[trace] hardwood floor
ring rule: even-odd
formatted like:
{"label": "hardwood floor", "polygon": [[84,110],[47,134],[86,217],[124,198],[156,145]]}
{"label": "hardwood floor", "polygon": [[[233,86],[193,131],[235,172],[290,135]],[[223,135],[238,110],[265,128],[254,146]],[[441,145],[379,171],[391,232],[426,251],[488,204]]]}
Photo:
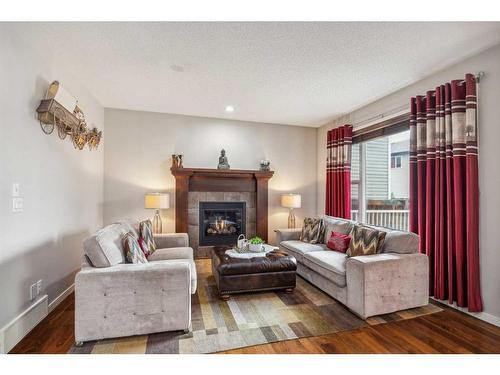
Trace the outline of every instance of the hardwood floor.
{"label": "hardwood floor", "polygon": [[[246,354],[267,354],[336,353],[340,354],[359,353],[420,353],[424,354],[439,353],[500,353],[500,328],[440,304],[444,311],[411,319],[393,322],[325,335],[278,342],[232,350],[223,353]],[[74,294],[71,294],[13,349],[10,353],[37,353],[52,354],[67,353],[74,341]],[[197,261],[199,270],[209,267],[202,261]]]}
{"label": "hardwood floor", "polygon": [[225,352],[235,354],[260,354],[264,353],[313,354],[325,353],[348,354],[356,353],[369,354],[414,353],[419,354],[448,353],[500,353],[500,328],[444,306],[444,311],[416,318],[383,324],[322,336],[311,337],[237,349]]}

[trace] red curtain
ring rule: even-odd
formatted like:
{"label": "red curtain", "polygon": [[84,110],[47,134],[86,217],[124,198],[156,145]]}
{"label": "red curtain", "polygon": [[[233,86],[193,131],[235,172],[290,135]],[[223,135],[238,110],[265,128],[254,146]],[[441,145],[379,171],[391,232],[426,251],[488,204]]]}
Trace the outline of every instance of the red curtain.
{"label": "red curtain", "polygon": [[422,96],[411,97],[410,140],[410,230],[420,235],[419,251],[428,255],[430,266],[430,294],[439,299],[448,299],[449,303],[456,302],[459,307],[467,307],[470,312],[481,312],[483,308],[480,290],[479,253],[479,203],[478,172],[477,121],[476,111],[477,107],[475,76],[467,74],[465,80],[455,80],[440,86]]}
{"label": "red curtain", "polygon": [[352,125],[345,125],[328,131],[327,140],[327,163],[326,202],[325,211],[326,215],[349,219],[351,216],[351,190],[350,186],[351,168]]}

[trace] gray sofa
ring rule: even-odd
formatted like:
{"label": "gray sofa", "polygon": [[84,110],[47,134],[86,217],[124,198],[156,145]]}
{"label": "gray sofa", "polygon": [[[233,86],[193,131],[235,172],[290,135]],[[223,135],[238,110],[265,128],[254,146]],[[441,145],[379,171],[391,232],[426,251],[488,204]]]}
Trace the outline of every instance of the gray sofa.
{"label": "gray sofa", "polygon": [[75,281],[75,341],[79,344],[86,341],[178,330],[189,331],[191,324],[191,295],[196,292],[197,279],[192,247],[188,247],[188,237],[186,233],[154,235],[157,250],[148,258],[148,263],[140,264],[127,264],[124,255],[121,238],[124,233],[130,230],[138,231],[138,223],[124,221],[106,226],[84,241],[84,257],[81,271],[77,273]]}
{"label": "gray sofa", "polygon": [[314,244],[304,243],[299,240],[301,229],[285,229],[277,230],[277,241],[281,249],[295,256],[298,264],[297,272],[301,276],[343,304],[360,317],[364,319],[373,316],[426,305],[428,304],[429,277],[428,260],[427,256],[418,252],[418,236],[414,233],[374,227],[387,233],[381,253],[365,256],[349,257],[345,254],[328,249],[325,244],[332,230],[348,235],[355,222],[327,216],[322,216],[326,226],[324,243]]}

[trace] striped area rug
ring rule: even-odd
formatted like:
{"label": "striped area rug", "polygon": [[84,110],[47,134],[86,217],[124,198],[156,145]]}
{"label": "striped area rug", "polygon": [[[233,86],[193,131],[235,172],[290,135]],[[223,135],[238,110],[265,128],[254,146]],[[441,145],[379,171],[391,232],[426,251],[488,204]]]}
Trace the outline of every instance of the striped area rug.
{"label": "striped area rug", "polygon": [[365,321],[357,317],[341,304],[301,278],[297,277],[297,286],[293,294],[286,294],[282,291],[234,295],[228,302],[219,300],[215,283],[208,266],[198,263],[199,276],[198,289],[192,300],[192,332],[185,334],[181,332],[168,332],[123,338],[111,339],[85,343],[82,347],[73,347],[69,353],[209,353],[291,339],[327,334],[354,329],[365,326],[412,318],[441,311],[440,307],[430,304],[423,307],[370,318]]}

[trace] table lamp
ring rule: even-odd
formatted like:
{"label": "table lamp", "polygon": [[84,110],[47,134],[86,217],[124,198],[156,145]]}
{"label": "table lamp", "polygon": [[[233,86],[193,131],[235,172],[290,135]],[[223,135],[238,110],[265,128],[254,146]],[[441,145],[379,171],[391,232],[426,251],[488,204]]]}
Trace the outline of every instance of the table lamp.
{"label": "table lamp", "polygon": [[295,217],[293,209],[296,208],[300,208],[301,206],[301,195],[299,194],[293,194],[289,193],[291,194],[285,194],[281,195],[281,206],[284,207],[289,208],[288,227],[289,228],[295,228],[296,226],[295,221]]}
{"label": "table lamp", "polygon": [[170,199],[168,193],[147,193],[145,196],[145,202],[144,204],[146,209],[155,209],[156,211],[153,220],[153,233],[158,234],[162,233],[162,222],[159,211],[161,209],[167,209],[170,207],[169,204]]}

